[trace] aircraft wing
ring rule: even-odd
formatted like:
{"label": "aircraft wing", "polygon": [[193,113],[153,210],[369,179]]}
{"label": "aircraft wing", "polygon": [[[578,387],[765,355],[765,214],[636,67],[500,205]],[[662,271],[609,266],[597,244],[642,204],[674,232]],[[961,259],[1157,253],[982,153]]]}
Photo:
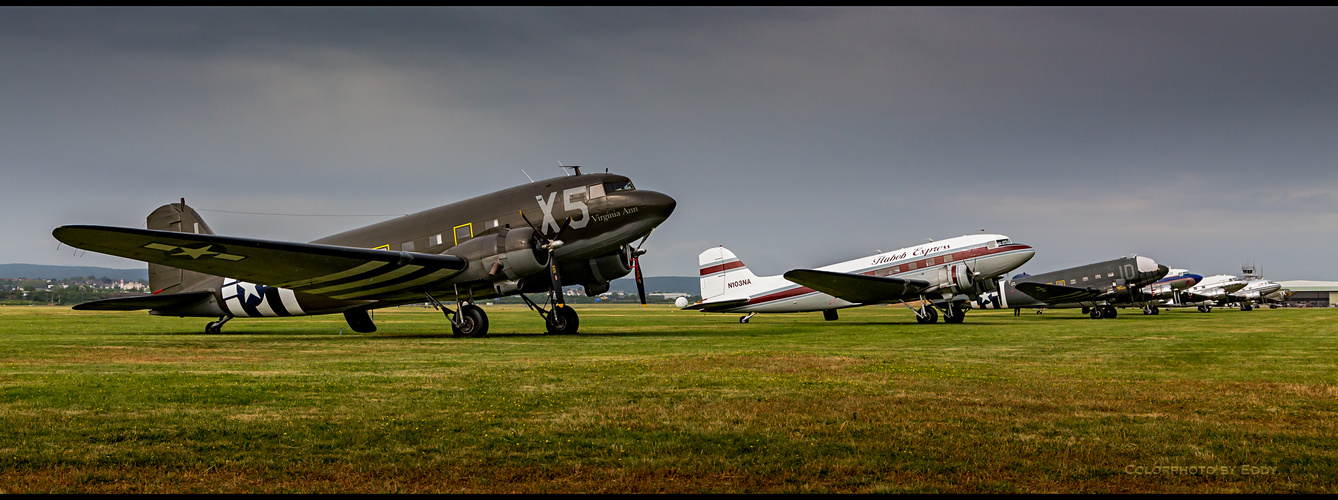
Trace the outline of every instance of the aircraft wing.
{"label": "aircraft wing", "polygon": [[469,264],[465,259],[453,256],[245,238],[215,235],[115,227],[74,225],[55,228],[52,235],[60,241],[77,248],[224,277],[327,296],[349,292],[350,284],[393,280],[400,284],[428,283],[447,278],[463,270]]}
{"label": "aircraft wing", "polygon": [[919,293],[930,286],[928,281],[847,273],[813,270],[797,269],[786,272],[783,276],[788,280],[852,303],[870,304],[917,297]]}
{"label": "aircraft wing", "polygon": [[1039,300],[1048,304],[1060,304],[1080,302],[1093,300],[1102,295],[1101,291],[1089,288],[1081,288],[1057,285],[1038,283],[1020,282],[1015,285],[1016,289]]}
{"label": "aircraft wing", "polygon": [[202,302],[213,296],[213,291],[198,291],[194,292],[110,298],[81,303],[71,307],[75,310],[102,310],[125,311],[148,309],[156,309],[190,305]]}

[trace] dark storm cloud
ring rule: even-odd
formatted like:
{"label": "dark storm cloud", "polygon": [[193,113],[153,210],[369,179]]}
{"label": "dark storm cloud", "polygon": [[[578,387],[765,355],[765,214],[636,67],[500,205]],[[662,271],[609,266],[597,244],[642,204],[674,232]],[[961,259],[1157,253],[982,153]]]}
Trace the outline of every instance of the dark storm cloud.
{"label": "dark storm cloud", "polygon": [[[1285,277],[1338,279],[1338,266],[1265,264],[1263,260],[1319,262],[1336,241],[1313,230],[1338,224],[1338,176],[1331,167],[1338,138],[1334,87],[1338,89],[1338,12],[1333,9],[747,8],[202,8],[98,9],[6,9],[0,17],[0,140],[3,169],[28,206],[43,206],[58,192],[61,203],[5,227],[22,241],[50,241],[50,228],[69,223],[135,224],[152,208],[184,195],[198,207],[286,213],[399,213],[419,210],[517,183],[558,174],[557,161],[630,174],[639,185],[678,197],[679,211],[652,237],[652,274],[691,275],[705,246],[728,245],[760,272],[773,274],[986,228],[1038,246],[1034,272],[1137,252],[1207,273],[1232,272],[1246,257]],[[216,229],[252,236],[314,239],[370,220],[266,218],[207,212]],[[57,263],[44,246],[0,243],[1,260]]]}

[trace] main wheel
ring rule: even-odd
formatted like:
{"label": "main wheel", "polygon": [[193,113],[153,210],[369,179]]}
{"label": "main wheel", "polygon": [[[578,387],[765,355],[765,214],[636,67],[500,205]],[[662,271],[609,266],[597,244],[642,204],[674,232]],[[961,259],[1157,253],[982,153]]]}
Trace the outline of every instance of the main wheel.
{"label": "main wheel", "polygon": [[467,304],[460,308],[459,314],[460,326],[452,324],[452,330],[455,336],[460,337],[470,337],[477,338],[486,336],[488,329],[488,319],[485,312],[479,306],[472,304]]}
{"label": "main wheel", "polygon": [[546,324],[548,334],[560,335],[576,334],[579,326],[579,319],[577,313],[571,306],[565,306],[556,307],[550,315],[549,320]]}
{"label": "main wheel", "polygon": [[222,323],[215,321],[207,324],[205,329],[205,333],[211,335],[216,335],[221,333],[221,329]]}
{"label": "main wheel", "polygon": [[1112,319],[1116,317],[1118,313],[1117,309],[1113,306],[1108,305],[1104,307],[1105,311],[1104,317],[1107,318]]}
{"label": "main wheel", "polygon": [[949,306],[951,309],[945,312],[944,319],[944,324],[959,324],[963,323],[966,310],[955,306]]}
{"label": "main wheel", "polygon": [[917,314],[917,324],[932,324],[936,322],[938,317],[937,310],[932,306],[926,305],[921,309],[921,314]]}
{"label": "main wheel", "polygon": [[1105,317],[1105,311],[1100,307],[1095,307],[1090,310],[1089,315],[1092,319],[1101,319]]}

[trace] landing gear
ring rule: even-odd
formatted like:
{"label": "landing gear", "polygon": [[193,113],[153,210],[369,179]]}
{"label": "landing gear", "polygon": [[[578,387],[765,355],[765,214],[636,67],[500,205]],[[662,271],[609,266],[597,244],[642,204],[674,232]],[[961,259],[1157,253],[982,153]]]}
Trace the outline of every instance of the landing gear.
{"label": "landing gear", "polygon": [[482,308],[472,303],[458,302],[458,312],[452,311],[429,294],[425,293],[425,297],[437,308],[443,312],[452,325],[452,332],[455,337],[464,337],[477,338],[486,337],[489,325],[487,317]]}
{"label": "landing gear", "polygon": [[486,336],[489,324],[486,314],[481,307],[474,304],[466,304],[461,306],[456,319],[458,320],[452,322],[452,331],[454,336],[459,337],[466,337],[477,338]]}
{"label": "landing gear", "polygon": [[579,326],[579,319],[575,310],[568,306],[562,305],[558,305],[549,314],[546,321],[547,333],[555,335],[564,335],[575,334]]}
{"label": "landing gear", "polygon": [[739,318],[739,322],[742,324],[745,324],[749,322],[750,318],[756,315],[756,312],[752,312],[747,315]]}
{"label": "landing gear", "polygon": [[1092,319],[1116,318],[1117,314],[1117,310],[1115,307],[1108,305],[1102,305],[1091,308],[1089,315]]}
{"label": "landing gear", "polygon": [[1205,305],[1201,305],[1197,307],[1199,312],[1207,313],[1211,312],[1211,306]]}
{"label": "landing gear", "polygon": [[539,313],[545,320],[547,334],[563,335],[576,334],[579,327],[579,319],[576,311],[572,308],[557,300],[549,300],[553,305],[549,310],[545,310],[522,293],[520,296],[531,309]]}
{"label": "landing gear", "polygon": [[1156,306],[1145,306],[1142,312],[1146,315],[1159,315],[1159,308]]}
{"label": "landing gear", "polygon": [[1247,303],[1243,303],[1240,307],[1241,312],[1242,311],[1250,311],[1254,310],[1252,305]]}
{"label": "landing gear", "polygon": [[966,310],[956,305],[950,305],[945,309],[944,320],[944,324],[959,324],[963,323]]}
{"label": "landing gear", "polygon": [[221,316],[218,321],[211,322],[206,325],[205,333],[211,335],[216,335],[221,333],[221,326],[232,318],[232,316]]}
{"label": "landing gear", "polygon": [[918,324],[932,324],[936,322],[938,317],[936,309],[932,306],[926,303],[922,307],[920,310],[916,311],[917,321]]}

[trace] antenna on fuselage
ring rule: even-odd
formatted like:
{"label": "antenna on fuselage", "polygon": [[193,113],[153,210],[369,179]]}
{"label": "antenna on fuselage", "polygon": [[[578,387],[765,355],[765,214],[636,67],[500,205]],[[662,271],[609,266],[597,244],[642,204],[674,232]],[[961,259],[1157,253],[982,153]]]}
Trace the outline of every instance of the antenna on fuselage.
{"label": "antenna on fuselage", "polygon": [[522,167],[522,173],[526,175],[526,176],[530,181],[532,183],[534,182],[532,178],[532,177],[529,176],[527,172],[526,173]]}
{"label": "antenna on fuselage", "polygon": [[575,171],[573,175],[577,176],[581,175],[580,168],[582,167],[578,165],[569,166],[563,165],[559,162],[559,167],[566,169],[571,169]]}

